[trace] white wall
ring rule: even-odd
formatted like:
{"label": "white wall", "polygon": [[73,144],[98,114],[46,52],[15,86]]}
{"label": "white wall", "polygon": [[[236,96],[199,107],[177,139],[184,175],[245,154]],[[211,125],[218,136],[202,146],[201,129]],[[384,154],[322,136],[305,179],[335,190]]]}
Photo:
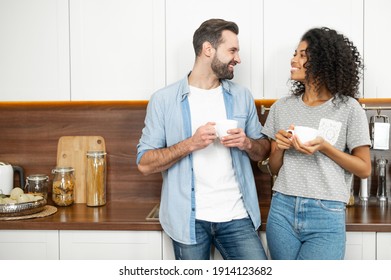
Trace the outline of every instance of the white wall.
{"label": "white wall", "polygon": [[240,29],[239,37],[242,63],[236,67],[234,80],[250,88],[255,99],[278,98],[288,93],[289,63],[301,35],[310,28],[317,26],[326,26],[334,28],[348,36],[358,47],[363,56],[366,67],[362,89],[363,97],[388,97],[391,87],[387,80],[391,57],[387,52],[391,43],[391,37],[387,35],[391,27],[391,1],[381,0],[184,0],[0,0],[0,101],[71,100],[148,100],[154,91],[183,77],[190,71],[194,60],[194,52],[192,46],[192,35],[201,22],[209,18],[218,17],[237,22]]}

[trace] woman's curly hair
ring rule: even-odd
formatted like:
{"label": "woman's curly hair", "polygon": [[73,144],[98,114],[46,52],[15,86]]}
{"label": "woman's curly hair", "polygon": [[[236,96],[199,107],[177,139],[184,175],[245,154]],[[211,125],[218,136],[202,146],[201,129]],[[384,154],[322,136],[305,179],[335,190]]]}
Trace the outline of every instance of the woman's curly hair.
{"label": "woman's curly hair", "polygon": [[[309,30],[302,36],[301,41],[307,42],[308,46],[306,52],[308,59],[304,66],[306,69],[306,82],[312,81],[316,91],[324,86],[330,91],[333,96],[335,101],[339,100],[344,101],[347,96],[358,98],[359,94],[359,86],[363,68],[362,60],[359,52],[352,42],[346,37],[327,27],[315,28]],[[305,85],[301,82],[296,81],[292,81],[292,92],[295,96],[299,96],[305,92]]]}

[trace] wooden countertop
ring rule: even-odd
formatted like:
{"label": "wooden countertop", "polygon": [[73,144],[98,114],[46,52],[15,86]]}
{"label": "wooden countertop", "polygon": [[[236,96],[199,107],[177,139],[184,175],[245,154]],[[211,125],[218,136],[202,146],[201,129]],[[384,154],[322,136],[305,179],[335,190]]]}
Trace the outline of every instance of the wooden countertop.
{"label": "wooden countertop", "polygon": [[357,196],[355,205],[351,207],[347,207],[346,218],[346,227],[347,231],[380,232],[391,232],[391,204],[389,203],[385,205],[380,206],[376,198],[371,198],[367,205],[361,205]]}
{"label": "wooden countertop", "polygon": [[146,218],[156,203],[140,203],[128,201],[109,201],[106,205],[98,207],[89,207],[84,204],[75,204],[65,207],[60,207],[56,206],[58,210],[55,214],[47,217],[30,219],[5,221],[0,221],[0,229],[43,230],[162,230],[159,221],[147,221]]}
{"label": "wooden countertop", "polygon": [[[157,221],[146,220],[147,216],[156,205],[156,203],[152,203],[123,201],[110,201],[105,206],[97,207],[87,207],[86,204],[76,204],[66,207],[57,207],[58,211],[54,214],[50,216],[41,218],[8,221],[0,220],[0,229],[37,230],[158,230],[162,230],[160,223]],[[361,206],[357,202],[355,206],[347,208],[346,223],[347,231],[374,232],[391,232],[391,203],[382,208],[377,204],[376,199],[372,199],[367,206]],[[266,220],[269,208],[269,202],[261,203],[261,214],[263,224],[261,230],[265,230]]]}

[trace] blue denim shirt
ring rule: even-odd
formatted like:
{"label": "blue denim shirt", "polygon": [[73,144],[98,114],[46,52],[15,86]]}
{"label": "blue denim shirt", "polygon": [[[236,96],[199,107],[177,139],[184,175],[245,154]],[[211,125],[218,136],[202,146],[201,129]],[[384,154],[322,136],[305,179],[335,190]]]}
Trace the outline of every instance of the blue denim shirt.
{"label": "blue denim shirt", "polygon": [[[145,152],[149,150],[169,147],[192,136],[191,118],[188,100],[189,88],[187,77],[154,93],[149,101],[143,131],[137,149],[137,164]],[[194,177],[193,170],[192,154],[189,154],[168,169],[162,172],[163,182],[159,216],[160,222],[164,230],[172,239],[185,244],[196,244],[195,227],[195,218],[196,214]],[[237,84],[223,79],[222,84],[225,106],[228,119],[234,119],[238,121],[238,127],[242,127],[247,136],[254,139],[266,138],[261,132],[262,127],[259,120],[253,98],[249,90]],[[247,153],[237,148],[231,148],[232,161],[243,198],[245,207],[253,223],[255,230],[261,225],[259,205],[251,163]]]}

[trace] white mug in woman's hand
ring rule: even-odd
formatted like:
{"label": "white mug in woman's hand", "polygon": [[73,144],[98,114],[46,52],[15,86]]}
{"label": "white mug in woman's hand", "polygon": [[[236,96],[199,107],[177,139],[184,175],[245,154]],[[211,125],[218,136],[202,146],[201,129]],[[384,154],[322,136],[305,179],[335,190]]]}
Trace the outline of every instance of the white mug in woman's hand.
{"label": "white mug in woman's hand", "polygon": [[319,131],[316,129],[310,127],[302,126],[295,126],[293,130],[288,130],[286,131],[291,133],[291,134],[296,136],[302,143],[306,143],[314,139],[318,136],[319,136]]}

